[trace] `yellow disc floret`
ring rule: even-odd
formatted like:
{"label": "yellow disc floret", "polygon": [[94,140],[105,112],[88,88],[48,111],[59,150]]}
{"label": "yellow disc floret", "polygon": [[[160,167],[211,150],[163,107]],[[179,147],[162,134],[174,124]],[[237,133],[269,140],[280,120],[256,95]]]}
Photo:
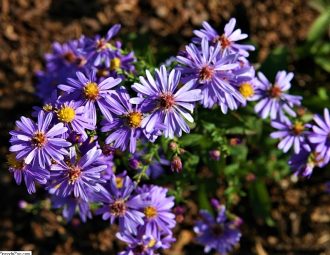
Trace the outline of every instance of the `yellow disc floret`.
{"label": "yellow disc floret", "polygon": [[149,249],[150,248],[154,247],[157,242],[156,240],[152,238],[149,242],[148,245]]}
{"label": "yellow disc floret", "polygon": [[16,159],[16,155],[13,153],[11,153],[7,155],[7,161],[10,167],[14,168],[15,169],[23,169],[24,165],[24,164],[23,160],[18,160]]}
{"label": "yellow disc floret", "polygon": [[52,105],[50,104],[46,104],[43,106],[43,110],[47,112],[51,112],[53,109]]}
{"label": "yellow disc floret", "polygon": [[302,133],[303,132],[305,128],[303,123],[299,121],[296,121],[293,126],[292,128],[294,133],[294,134],[298,135]]}
{"label": "yellow disc floret", "polygon": [[98,98],[99,94],[99,89],[97,83],[93,82],[88,82],[84,87],[84,95],[86,99],[91,100],[96,100]]}
{"label": "yellow disc floret", "polygon": [[145,206],[144,213],[146,217],[146,218],[151,219],[155,217],[156,215],[157,217],[157,209],[155,207],[151,206],[147,206],[146,208]]}
{"label": "yellow disc floret", "polygon": [[32,144],[33,144],[37,147],[41,148],[42,147],[47,143],[47,139],[46,135],[42,132],[40,131],[36,131],[38,132],[35,132],[31,140]]}
{"label": "yellow disc floret", "polygon": [[253,86],[249,83],[242,83],[239,88],[240,93],[241,93],[244,98],[248,98],[254,95],[254,91]]}
{"label": "yellow disc floret", "polygon": [[127,116],[127,120],[129,127],[133,128],[137,128],[140,127],[142,119],[142,114],[139,112],[130,112]]}
{"label": "yellow disc floret", "polygon": [[115,181],[116,183],[116,187],[119,189],[123,187],[123,178],[121,177],[116,177]]}
{"label": "yellow disc floret", "polygon": [[110,70],[112,71],[120,69],[121,64],[121,60],[118,58],[116,57],[112,59],[110,63]]}
{"label": "yellow disc floret", "polygon": [[58,119],[62,122],[70,123],[71,122],[74,120],[76,113],[75,115],[75,111],[72,107],[68,106],[62,106],[62,107],[57,113]]}

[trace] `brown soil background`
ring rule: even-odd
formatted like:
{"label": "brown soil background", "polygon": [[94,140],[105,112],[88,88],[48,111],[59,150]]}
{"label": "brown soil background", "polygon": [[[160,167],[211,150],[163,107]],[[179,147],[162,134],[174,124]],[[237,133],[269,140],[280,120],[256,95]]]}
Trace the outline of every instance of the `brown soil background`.
{"label": "brown soil background", "polygon": [[[235,16],[241,29],[251,35],[251,40],[257,43],[259,50],[256,59],[262,61],[273,48],[280,45],[286,45],[293,49],[298,44],[304,40],[309,27],[318,14],[308,6],[307,1],[299,0],[267,0],[263,1],[215,0],[160,0],[156,1],[148,0],[93,0],[0,0],[0,135],[1,139],[0,158],[2,163],[8,146],[8,132],[13,126],[16,119],[21,115],[28,115],[32,106],[38,102],[34,95],[34,72],[43,68],[43,55],[49,50],[53,40],[62,42],[78,37],[82,34],[91,35],[104,32],[114,23],[121,23],[123,28],[121,34],[132,32],[149,35],[151,47],[157,49],[167,44],[173,54],[192,36],[192,30],[198,28],[202,21],[207,20],[220,29],[230,17]],[[273,205],[272,215],[276,222],[277,228],[268,228],[261,222],[253,218],[247,210],[242,216],[245,220],[241,245],[236,254],[330,254],[330,196],[324,192],[322,173],[317,173],[311,182],[303,183],[295,183],[287,179],[278,184],[269,184]],[[80,225],[78,220],[66,226],[57,213],[45,209],[35,214],[22,212],[18,207],[18,201],[22,199],[29,201],[37,200],[45,194],[28,196],[24,188],[16,186],[3,163],[0,172],[0,200],[1,204],[0,219],[0,250],[33,250],[35,254],[113,254],[118,245],[114,240],[114,230],[97,218],[88,224]],[[182,231],[177,233],[178,239],[172,250],[166,253],[172,255],[195,254],[203,254],[202,249],[190,243],[193,236],[187,229],[191,223],[188,215],[181,227]],[[312,79],[304,74],[297,74],[305,78],[303,83],[312,83]],[[196,212],[195,205],[189,205],[191,213]]]}

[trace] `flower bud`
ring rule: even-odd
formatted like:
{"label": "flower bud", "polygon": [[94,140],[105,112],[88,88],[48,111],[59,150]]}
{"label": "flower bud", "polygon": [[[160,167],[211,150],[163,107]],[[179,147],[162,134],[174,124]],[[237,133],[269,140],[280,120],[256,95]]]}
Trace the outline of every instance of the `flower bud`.
{"label": "flower bud", "polygon": [[176,151],[178,147],[178,144],[176,142],[172,141],[168,144],[170,145],[168,146],[171,151]]}
{"label": "flower bud", "polygon": [[175,156],[172,158],[171,165],[171,169],[172,171],[181,172],[182,168],[182,162],[180,158],[181,157]]}
{"label": "flower bud", "polygon": [[219,210],[221,206],[221,205],[218,199],[214,198],[212,198],[211,201],[211,205],[217,210]]}
{"label": "flower bud", "polygon": [[221,154],[221,152],[219,150],[215,149],[210,151],[209,152],[209,156],[210,156],[212,160],[219,161]]}
{"label": "flower bud", "polygon": [[129,159],[129,167],[130,167],[135,170],[137,170],[141,167],[141,163],[138,159],[134,158],[130,158],[132,159]]}

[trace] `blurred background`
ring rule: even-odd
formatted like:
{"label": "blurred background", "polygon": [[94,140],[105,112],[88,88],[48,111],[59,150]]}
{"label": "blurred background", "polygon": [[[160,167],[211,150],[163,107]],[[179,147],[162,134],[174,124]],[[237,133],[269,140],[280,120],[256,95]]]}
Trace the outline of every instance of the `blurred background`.
{"label": "blurred background", "polygon": [[[284,68],[295,73],[294,92],[304,96],[304,105],[313,111],[318,112],[324,107],[329,107],[330,85],[330,53],[329,32],[330,16],[329,1],[277,0],[156,0],[5,0],[0,0],[0,160],[0,205],[0,250],[33,250],[34,254],[113,254],[118,244],[114,242],[113,230],[98,217],[86,224],[81,224],[78,218],[66,225],[59,213],[47,209],[47,204],[40,205],[42,209],[27,212],[19,208],[27,206],[23,201],[32,203],[46,195],[40,192],[30,197],[23,186],[17,186],[10,175],[4,162],[8,146],[8,131],[13,128],[15,120],[22,115],[29,115],[33,106],[39,103],[34,94],[35,71],[43,69],[43,55],[51,49],[51,43],[55,41],[64,42],[78,37],[82,34],[91,36],[97,33],[104,34],[110,26],[116,23],[122,23],[121,40],[126,47],[134,49],[137,56],[142,55],[147,56],[150,61],[157,64],[176,54],[192,37],[192,30],[199,28],[203,21],[208,20],[219,32],[231,17],[237,18],[239,28],[250,35],[250,40],[257,48],[250,58],[252,62],[261,64],[264,72],[272,79],[275,72]],[[311,180],[294,182],[289,177],[276,183],[268,183],[271,200],[271,215],[277,227],[270,227],[249,215],[241,215],[246,221],[243,227],[243,237],[237,254],[330,254],[330,196],[324,185],[325,180],[330,178],[329,170],[323,170],[314,174]],[[183,224],[177,236],[178,240],[171,251],[165,253],[173,255],[194,254],[203,254],[202,248],[191,243],[193,235]],[[189,226],[189,216],[185,221]],[[192,205],[191,210],[198,210]]]}

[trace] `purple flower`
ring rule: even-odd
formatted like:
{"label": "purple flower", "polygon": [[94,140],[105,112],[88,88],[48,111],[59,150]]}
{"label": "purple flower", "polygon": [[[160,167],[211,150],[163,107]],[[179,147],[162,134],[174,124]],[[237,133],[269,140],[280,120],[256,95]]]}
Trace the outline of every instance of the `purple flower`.
{"label": "purple flower", "polygon": [[101,37],[98,35],[95,36],[95,38],[86,40],[86,45],[85,49],[88,55],[88,60],[94,64],[96,66],[98,66],[104,63],[107,67],[110,67],[110,63],[112,58],[113,58],[113,50],[115,49],[113,45],[111,45],[109,41],[118,33],[122,25],[116,24],[109,29],[105,37]]}
{"label": "purple flower", "polygon": [[97,71],[97,76],[101,80],[102,80],[108,77],[121,78],[125,81],[125,72],[132,73],[134,73],[135,69],[134,62],[136,62],[136,59],[134,55],[134,52],[129,52],[131,53],[124,54],[122,50],[120,49],[121,45],[119,42],[116,42],[116,49],[112,51],[110,63],[110,67],[103,63],[102,64],[95,67]]}
{"label": "purple flower", "polygon": [[65,197],[69,196],[73,193],[75,198],[80,198],[88,202],[88,192],[91,191],[98,192],[102,189],[100,183],[103,183],[104,181],[101,177],[101,172],[106,169],[107,166],[98,160],[102,152],[101,150],[94,147],[81,156],[75,153],[71,153],[70,159],[63,161],[58,162],[58,163],[51,166],[51,183],[49,187],[50,192],[58,196]]}
{"label": "purple flower", "polygon": [[25,164],[30,164],[37,165],[43,168],[50,165],[52,159],[57,160],[63,160],[63,155],[67,155],[67,150],[64,148],[71,145],[70,143],[59,137],[63,135],[68,130],[61,122],[55,125],[51,125],[52,119],[52,113],[44,113],[44,111],[40,111],[38,115],[38,120],[36,124],[30,119],[22,116],[20,121],[16,121],[16,125],[18,129],[10,132],[12,136],[11,141],[12,145],[9,150],[16,153],[19,160],[24,159]]}
{"label": "purple flower", "polygon": [[106,119],[100,123],[102,124],[101,132],[111,132],[109,136],[105,139],[106,144],[112,144],[113,147],[120,148],[123,152],[128,148],[131,153],[134,153],[136,149],[136,143],[139,138],[144,130],[141,127],[142,121],[143,123],[144,114],[138,106],[133,107],[130,102],[130,97],[125,88],[121,87],[113,97],[111,104],[111,110],[114,114],[113,119],[110,121]]}
{"label": "purple flower", "polygon": [[112,118],[109,108],[109,101],[111,101],[111,95],[109,95],[113,92],[111,89],[120,83],[122,79],[115,79],[111,77],[104,80],[98,84],[96,81],[95,73],[93,70],[87,78],[83,73],[79,72],[76,73],[77,79],[68,78],[68,85],[62,84],[58,86],[59,89],[67,93],[67,94],[62,97],[62,101],[68,101],[73,100],[84,106],[88,117],[92,120],[92,125],[96,125],[97,116],[95,104],[97,104],[100,109],[102,113],[107,119],[111,120]]}
{"label": "purple flower", "polygon": [[[238,90],[242,96],[246,99],[246,101],[255,101],[257,100],[261,97],[255,93],[258,87],[259,82],[257,78],[255,76],[255,71],[254,67],[244,58],[242,57],[238,59],[239,67],[237,68],[233,71],[234,77],[230,81],[230,83],[234,85]],[[242,104],[245,106],[246,102]]]}
{"label": "purple flower", "polygon": [[52,206],[54,209],[62,208],[62,214],[64,218],[68,221],[70,221],[77,212],[83,222],[86,222],[87,218],[91,219],[92,215],[90,209],[89,203],[84,200],[80,198],[77,198],[72,195],[67,197],[62,197],[53,195],[51,198]]}
{"label": "purple flower", "polygon": [[153,113],[143,119],[141,123],[141,127],[146,129],[147,134],[153,132],[159,123],[164,124],[165,128],[164,133],[165,137],[173,138],[175,134],[177,136],[182,136],[182,130],[187,133],[189,133],[190,129],[185,120],[185,119],[193,123],[193,119],[190,113],[193,112],[194,105],[193,103],[201,99],[200,90],[198,89],[192,89],[195,81],[188,82],[180,88],[178,87],[180,80],[181,74],[178,70],[173,70],[168,74],[166,68],[163,64],[158,71],[156,68],[156,79],[153,78],[148,70],[146,71],[147,81],[144,77],[140,77],[140,83],[135,83],[132,88],[146,98],[144,99],[140,97],[131,99],[131,103],[142,103],[142,109],[147,109]]}
{"label": "purple flower", "polygon": [[192,44],[186,47],[187,56],[178,56],[177,59],[183,66],[178,68],[182,71],[183,81],[189,81],[195,83],[201,89],[202,95],[202,103],[204,107],[211,108],[217,103],[219,104],[223,113],[226,113],[228,108],[232,110],[237,109],[238,106],[235,100],[245,104],[245,100],[236,87],[232,85],[229,81],[234,78],[232,71],[239,66],[237,65],[235,55],[230,55],[224,56],[220,51],[220,46],[218,45],[215,47],[209,45],[208,41],[204,38],[201,43],[201,49]]}
{"label": "purple flower", "polygon": [[316,124],[316,125],[311,126],[313,131],[309,137],[310,142],[316,145],[315,150],[315,151],[320,154],[320,158],[321,156],[327,164],[330,160],[330,121],[329,110],[325,108],[324,111],[324,118],[323,118],[318,115],[314,115],[314,120]]}
{"label": "purple flower", "polygon": [[36,192],[35,183],[36,182],[43,185],[47,183],[47,179],[49,179],[49,172],[47,169],[41,168],[37,166],[33,166],[25,164],[23,160],[17,160],[15,154],[12,153],[7,156],[7,158],[9,166],[9,171],[12,173],[17,184],[20,185],[23,179],[27,188],[29,194]]}
{"label": "purple flower", "polygon": [[76,102],[72,101],[68,102],[65,102],[58,107],[55,111],[57,116],[57,119],[61,122],[70,130],[74,131],[82,136],[83,140],[87,140],[88,136],[85,131],[85,129],[91,130],[95,130],[95,125],[92,124],[92,120],[89,119],[87,115],[85,110],[85,106],[80,106]]}
{"label": "purple flower", "polygon": [[315,151],[315,146],[311,146],[313,150],[307,150],[303,147],[301,148],[299,153],[297,154],[293,154],[288,162],[291,169],[297,175],[305,177],[309,177],[312,175],[314,167],[318,167],[322,168],[323,167],[328,163],[324,161],[324,160],[320,155],[320,154]]}
{"label": "purple flower", "polygon": [[161,235],[160,232],[155,229],[147,229],[140,226],[138,233],[135,235],[127,231],[118,233],[117,232],[116,237],[127,244],[128,246],[125,251],[119,253],[119,255],[151,255],[158,254],[157,251],[159,249],[165,249],[169,248],[171,244],[175,241],[171,234],[167,235]]}
{"label": "purple flower", "polygon": [[202,219],[195,224],[194,231],[198,235],[197,240],[199,243],[205,246],[204,251],[206,253],[210,252],[213,249],[222,254],[227,253],[232,250],[235,245],[239,242],[241,235],[240,231],[235,228],[234,221],[229,221],[226,216],[226,210],[223,205],[219,210],[216,220],[209,212],[203,210],[199,212],[202,218]]}
{"label": "purple flower", "polygon": [[276,76],[273,86],[264,75],[260,72],[258,73],[258,77],[260,81],[259,85],[255,93],[259,96],[260,100],[255,107],[255,112],[259,114],[263,119],[267,118],[269,115],[271,119],[281,118],[280,119],[284,118],[284,111],[290,115],[295,117],[296,115],[292,108],[296,105],[301,105],[302,96],[295,96],[287,94],[286,91],[290,89],[291,85],[290,81],[291,81],[293,77],[293,73],[287,73],[284,71],[279,71]]}
{"label": "purple flower", "polygon": [[286,153],[294,145],[294,151],[296,154],[300,152],[301,147],[305,147],[306,150],[310,150],[310,149],[307,143],[307,138],[306,136],[310,133],[306,129],[310,127],[310,124],[305,124],[301,121],[297,120],[292,123],[287,117],[282,120],[272,121],[270,125],[279,131],[272,132],[270,135],[272,138],[281,140],[279,144],[278,143],[278,148],[282,150]]}
{"label": "purple flower", "polygon": [[137,61],[134,55],[134,52],[131,52],[127,54],[126,55],[122,54],[121,50],[117,48],[113,53],[113,57],[110,62],[110,71],[117,72],[120,70],[124,70],[124,71],[132,73],[135,69],[135,66],[132,64]]}
{"label": "purple flower", "polygon": [[175,219],[175,215],[171,211],[174,205],[174,197],[171,196],[169,197],[166,196],[168,191],[168,189],[157,186],[145,186],[140,190],[141,194],[138,196],[141,201],[142,209],[144,213],[145,217],[144,219],[146,228],[157,229],[162,232],[167,234],[171,234],[171,230],[176,224]]}
{"label": "purple flower", "polygon": [[84,54],[83,50],[85,38],[83,36],[78,40],[73,40],[66,43],[61,44],[57,42],[53,43],[52,48],[52,53],[45,54],[45,58],[47,65],[47,70],[51,73],[56,73],[61,74],[67,73],[66,77],[71,74],[72,74],[85,65],[87,61]]}
{"label": "purple flower", "polygon": [[119,221],[120,232],[127,231],[132,233],[136,233],[138,225],[143,225],[143,213],[138,210],[140,206],[139,199],[131,193],[134,191],[135,185],[128,176],[117,179],[114,175],[109,182],[105,186],[105,190],[101,193],[102,195],[99,201],[103,203],[103,206],[96,211],[96,214],[102,214],[102,220],[108,220],[109,218],[112,225],[117,218]]}
{"label": "purple flower", "polygon": [[201,39],[206,38],[210,42],[214,44],[218,43],[221,47],[222,51],[226,52],[230,54],[233,53],[237,53],[245,57],[249,56],[248,51],[252,51],[255,50],[255,47],[251,45],[244,45],[236,43],[236,42],[244,39],[248,37],[248,35],[240,32],[242,31],[239,29],[234,30],[236,23],[236,18],[231,18],[229,22],[225,25],[223,34],[219,35],[217,31],[205,21],[202,23],[203,29],[199,30],[194,30],[194,34],[198,37],[197,42],[201,42]]}

